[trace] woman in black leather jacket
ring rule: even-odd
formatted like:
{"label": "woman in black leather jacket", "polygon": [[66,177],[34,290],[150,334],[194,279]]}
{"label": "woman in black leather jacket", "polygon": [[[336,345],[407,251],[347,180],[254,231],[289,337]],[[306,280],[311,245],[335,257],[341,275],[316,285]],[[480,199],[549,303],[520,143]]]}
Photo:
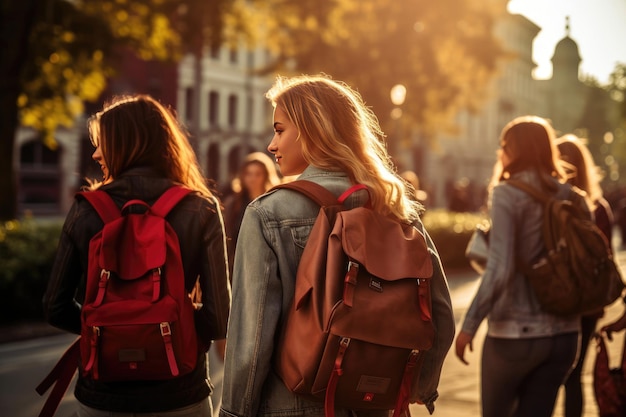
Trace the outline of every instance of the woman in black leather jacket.
{"label": "woman in black leather jacket", "polygon": [[[104,181],[91,184],[90,189],[99,189],[108,193],[120,208],[129,199],[140,199],[151,205],[167,189],[175,183],[193,190],[165,217],[177,234],[180,243],[186,291],[201,294],[201,306],[195,313],[195,323],[200,345],[208,348],[213,340],[225,338],[231,297],[228,274],[223,221],[219,201],[208,188],[199,168],[194,152],[173,113],[149,96],[138,95],[117,98],[88,121],[91,140],[96,149],[92,157],[102,168]],[[147,381],[100,382],[80,374],[74,391],[78,402],[78,416],[115,416],[119,413],[138,413],[151,412],[153,416],[211,416],[211,405],[208,399],[211,389],[206,370],[206,350],[200,349],[197,364],[192,372],[169,380]],[[49,324],[80,335],[81,323],[81,305],[84,300],[89,241],[103,226],[103,222],[89,203],[83,199],[76,199],[65,221],[48,287],[44,299],[44,310]]]}

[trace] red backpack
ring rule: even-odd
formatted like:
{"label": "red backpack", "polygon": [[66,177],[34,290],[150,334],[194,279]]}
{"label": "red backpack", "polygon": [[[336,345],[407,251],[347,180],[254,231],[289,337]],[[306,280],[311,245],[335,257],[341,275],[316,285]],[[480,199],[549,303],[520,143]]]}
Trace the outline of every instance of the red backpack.
{"label": "red backpack", "polygon": [[363,185],[352,186],[338,199],[321,185],[308,181],[300,180],[278,186],[303,193],[321,206],[298,266],[293,303],[287,314],[277,347],[275,370],[292,392],[325,402],[325,417],[333,417],[335,405],[358,410],[394,410],[394,417],[407,413],[410,398],[418,379],[424,351],[430,349],[434,341],[435,331],[432,320],[430,282],[433,271],[431,256],[424,237],[416,228],[375,212],[369,206],[346,209],[342,203],[354,191],[368,188]]}
{"label": "red backpack", "polygon": [[[104,222],[103,229],[90,240],[86,292],[81,315],[81,371],[96,380],[108,381],[129,380],[156,380],[169,379],[192,371],[196,365],[198,344],[194,321],[194,307],[186,290],[178,237],[165,217],[176,204],[189,193],[190,189],[174,186],[169,189],[151,206],[140,200],[129,200],[120,210],[105,191],[77,193],[92,205]],[[131,207],[141,206],[140,214],[132,212]]]}
{"label": "red backpack", "polygon": [[[186,290],[178,236],[164,217],[192,190],[173,185],[151,206],[140,200],[130,200],[120,209],[105,191],[79,192],[76,198],[85,198],[94,208],[104,222],[103,228],[90,240],[86,292],[81,315],[81,335],[67,350],[52,370],[35,389],[41,396],[53,387],[40,413],[40,417],[53,416],[74,375],[80,356],[80,368],[83,374],[102,381],[145,380],[160,380],[173,378],[191,372],[196,366],[198,347],[193,303]],[[141,206],[141,213],[134,213],[132,206]]]}

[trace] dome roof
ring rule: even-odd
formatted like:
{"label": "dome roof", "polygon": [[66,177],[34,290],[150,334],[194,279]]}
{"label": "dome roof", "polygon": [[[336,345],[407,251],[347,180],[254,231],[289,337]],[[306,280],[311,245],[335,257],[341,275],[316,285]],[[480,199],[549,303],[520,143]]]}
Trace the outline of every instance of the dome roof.
{"label": "dome roof", "polygon": [[552,58],[552,62],[573,62],[580,63],[581,59],[577,43],[570,37],[570,30],[569,15],[566,18],[566,24],[565,28],[566,36],[561,40],[556,45],[554,54]]}
{"label": "dome roof", "polygon": [[554,58],[575,58],[580,60],[580,56],[578,46],[574,40],[568,36],[567,36],[557,43],[554,54]]}

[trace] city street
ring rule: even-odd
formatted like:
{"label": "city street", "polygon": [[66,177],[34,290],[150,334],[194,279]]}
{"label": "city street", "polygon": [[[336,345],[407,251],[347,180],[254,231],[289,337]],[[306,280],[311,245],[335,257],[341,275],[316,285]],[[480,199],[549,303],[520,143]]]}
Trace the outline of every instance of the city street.
{"label": "city street", "polygon": [[[55,336],[39,338],[20,342],[0,344],[0,415],[15,417],[32,417],[38,415],[45,400],[34,391],[36,386],[53,366],[75,336],[62,334]],[[474,340],[474,351],[468,354],[469,366],[463,364],[456,358],[452,348],[443,369],[440,386],[440,397],[436,404],[435,417],[472,417],[480,415],[479,389],[479,370],[482,345],[486,326],[484,322]],[[449,278],[456,319],[458,327],[478,285],[478,276],[470,272],[449,274]],[[598,417],[592,387],[592,370],[595,357],[595,349],[591,346],[587,358],[583,378],[585,397],[585,410],[584,417]],[[57,413],[57,417],[72,417],[75,401],[73,394],[73,387],[70,387]],[[621,356],[621,337],[617,336],[608,346],[612,366],[616,366]],[[608,308],[600,324],[613,320],[623,312],[622,300],[618,301]],[[423,406],[413,405],[410,410],[413,416],[427,416],[428,412]],[[617,254],[622,270],[626,270],[626,251],[622,250]],[[553,417],[563,417],[563,409],[559,401]]]}

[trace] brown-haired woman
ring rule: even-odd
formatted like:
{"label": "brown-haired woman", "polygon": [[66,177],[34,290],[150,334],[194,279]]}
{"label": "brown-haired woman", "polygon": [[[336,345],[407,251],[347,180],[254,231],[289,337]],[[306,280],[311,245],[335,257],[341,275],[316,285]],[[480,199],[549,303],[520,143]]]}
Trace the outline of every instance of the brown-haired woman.
{"label": "brown-haired woman", "polygon": [[580,316],[565,317],[552,315],[543,311],[522,271],[522,264],[533,265],[544,249],[542,230],[543,206],[525,192],[507,183],[508,178],[523,181],[544,192],[554,194],[559,198],[573,200],[582,209],[589,212],[583,197],[566,180],[566,175],[556,147],[554,130],[545,119],[535,116],[523,116],[513,120],[504,127],[490,188],[490,215],[491,219],[490,248],[486,267],[476,294],[467,312],[456,340],[456,355],[466,364],[465,353],[467,346],[472,350],[472,340],[482,321],[486,319],[488,326],[482,354],[481,377],[482,416],[487,417],[515,416],[520,417],[551,417],[559,388],[569,373],[577,356]]}
{"label": "brown-haired woman", "polygon": [[[196,328],[201,345],[208,347],[212,340],[225,338],[230,304],[230,294],[223,222],[218,200],[209,189],[201,173],[193,150],[175,115],[157,101],[146,94],[115,98],[89,120],[88,127],[95,150],[92,158],[102,167],[103,181],[92,183],[91,189],[97,189],[107,192],[120,208],[130,199],[139,199],[151,204],[167,189],[176,183],[194,191],[182,200],[166,217],[179,238],[185,280],[185,287],[190,294],[199,285],[202,307],[195,312]],[[207,376],[206,351],[200,350],[194,371],[171,380],[102,382],[80,374],[75,389],[79,417],[117,416],[148,412],[153,416],[198,416],[207,417],[211,416],[210,387]],[[49,324],[79,335],[81,323],[80,307],[85,295],[85,280],[90,239],[103,228],[103,222],[90,204],[85,199],[77,199],[66,217],[44,302],[44,310]]]}

